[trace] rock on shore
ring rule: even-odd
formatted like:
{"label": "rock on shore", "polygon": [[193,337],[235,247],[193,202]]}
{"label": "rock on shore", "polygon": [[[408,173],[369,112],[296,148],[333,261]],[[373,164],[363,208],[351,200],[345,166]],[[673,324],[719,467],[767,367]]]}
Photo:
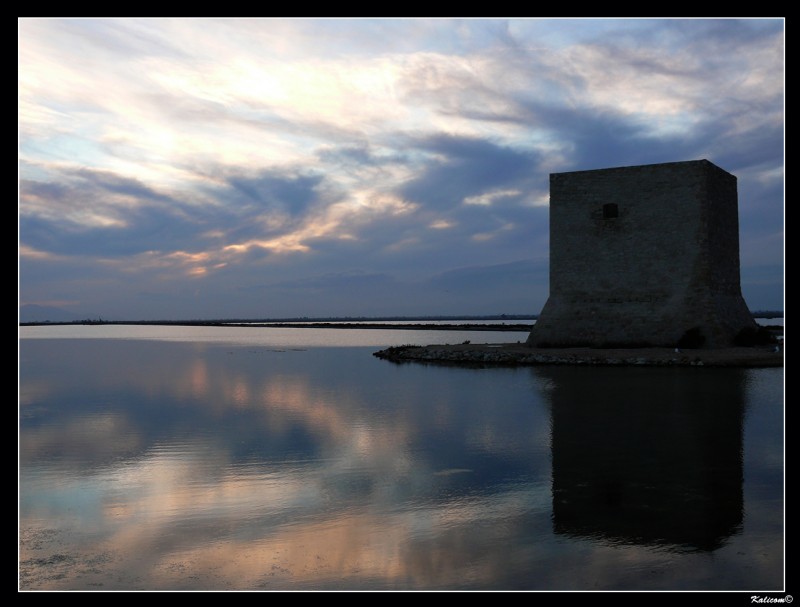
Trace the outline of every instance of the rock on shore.
{"label": "rock on shore", "polygon": [[738,347],[711,349],[676,350],[671,348],[626,348],[612,349],[586,348],[532,348],[522,344],[460,344],[456,345],[433,345],[423,346],[409,345],[392,347],[373,353],[376,357],[396,362],[435,362],[466,365],[528,366],[543,365],[618,365],[663,366],[748,367],[781,367],[784,363],[783,348],[774,346],[762,347]]}

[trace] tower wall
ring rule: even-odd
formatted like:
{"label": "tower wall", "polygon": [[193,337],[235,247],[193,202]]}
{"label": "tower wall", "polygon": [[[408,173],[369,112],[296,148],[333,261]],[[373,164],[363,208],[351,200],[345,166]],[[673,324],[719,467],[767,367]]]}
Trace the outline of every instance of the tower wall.
{"label": "tower wall", "polygon": [[699,328],[708,347],[725,347],[742,328],[755,326],[741,294],[739,276],[738,205],[736,178],[706,160],[550,174],[550,296],[527,342],[534,346],[589,346],[600,347],[646,345],[674,346],[688,329]]}

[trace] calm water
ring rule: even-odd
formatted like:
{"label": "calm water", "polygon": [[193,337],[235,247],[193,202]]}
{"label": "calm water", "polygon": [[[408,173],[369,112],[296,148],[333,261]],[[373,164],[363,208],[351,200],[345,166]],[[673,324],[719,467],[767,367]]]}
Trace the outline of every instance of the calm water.
{"label": "calm water", "polygon": [[752,370],[540,367],[485,369],[390,363],[371,356],[380,347],[409,343],[518,341],[525,334],[316,329],[105,327],[25,327],[20,342],[19,433],[19,585],[21,589],[171,590],[448,589],[602,590],[779,590],[784,587],[783,434],[783,369]]}

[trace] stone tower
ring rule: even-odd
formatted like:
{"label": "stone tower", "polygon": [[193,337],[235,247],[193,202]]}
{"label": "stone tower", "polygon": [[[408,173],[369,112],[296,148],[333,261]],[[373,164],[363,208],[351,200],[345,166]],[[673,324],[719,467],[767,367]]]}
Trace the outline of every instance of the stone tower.
{"label": "stone tower", "polygon": [[736,177],[705,160],[691,161],[550,174],[550,295],[526,343],[536,347],[586,346],[597,347],[630,346],[674,346],[689,331],[701,335],[704,347],[727,347],[742,328],[756,326],[741,294],[739,264],[738,198]]}

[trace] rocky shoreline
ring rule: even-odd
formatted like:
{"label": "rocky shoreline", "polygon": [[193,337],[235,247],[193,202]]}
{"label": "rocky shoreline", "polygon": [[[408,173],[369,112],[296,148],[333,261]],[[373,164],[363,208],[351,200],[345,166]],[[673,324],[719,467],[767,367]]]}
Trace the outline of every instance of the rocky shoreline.
{"label": "rocky shoreline", "polygon": [[584,365],[669,366],[741,367],[782,367],[784,363],[783,346],[737,347],[713,349],[635,348],[604,349],[594,348],[533,348],[523,344],[472,344],[419,346],[409,345],[392,347],[373,353],[376,357],[394,362],[414,362],[488,366]]}

